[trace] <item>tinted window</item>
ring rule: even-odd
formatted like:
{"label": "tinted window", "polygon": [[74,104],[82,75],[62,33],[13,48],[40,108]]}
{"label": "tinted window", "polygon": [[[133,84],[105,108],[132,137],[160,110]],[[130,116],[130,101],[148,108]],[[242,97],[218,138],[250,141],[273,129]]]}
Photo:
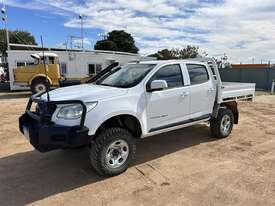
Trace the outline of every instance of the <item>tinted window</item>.
{"label": "tinted window", "polygon": [[208,81],[209,78],[207,70],[205,66],[202,65],[190,64],[185,65],[187,66],[188,71],[190,79],[191,85],[204,83],[204,82]]}
{"label": "tinted window", "polygon": [[165,66],[158,70],[151,79],[150,82],[151,82],[154,80],[165,80],[167,83],[169,88],[180,87],[184,85],[183,83],[183,79],[181,69],[179,65],[175,64],[176,65],[171,65]]}

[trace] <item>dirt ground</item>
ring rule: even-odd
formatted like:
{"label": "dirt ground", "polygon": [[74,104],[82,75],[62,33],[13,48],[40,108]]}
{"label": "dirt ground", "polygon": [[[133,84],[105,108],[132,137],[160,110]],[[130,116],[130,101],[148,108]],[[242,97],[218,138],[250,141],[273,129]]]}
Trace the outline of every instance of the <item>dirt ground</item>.
{"label": "dirt ground", "polygon": [[121,206],[132,205],[228,205],[275,205],[275,96],[258,96],[255,103],[239,103],[240,117],[240,124],[235,126],[232,134],[229,138],[218,140],[211,137],[208,126],[204,124],[160,135],[142,140],[137,144],[137,156],[135,162],[124,174],[114,177],[105,179],[98,176],[90,166],[87,149],[58,151],[42,154],[34,150],[23,136],[18,132],[18,117],[24,110],[27,100],[25,93],[16,96],[4,95],[0,96],[0,108],[1,114],[0,125],[0,205],[53,205],[110,206],[117,205]]}

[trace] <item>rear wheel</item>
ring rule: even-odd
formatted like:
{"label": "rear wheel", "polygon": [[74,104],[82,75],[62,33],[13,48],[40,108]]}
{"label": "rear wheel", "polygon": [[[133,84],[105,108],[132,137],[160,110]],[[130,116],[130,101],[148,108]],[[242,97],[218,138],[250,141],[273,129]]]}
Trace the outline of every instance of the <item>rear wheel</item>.
{"label": "rear wheel", "polygon": [[214,137],[220,138],[224,138],[230,135],[231,132],[233,127],[234,121],[234,116],[231,110],[226,108],[222,108],[219,110],[218,117],[216,118],[212,118],[210,121],[210,125],[211,131]]}
{"label": "rear wheel", "polygon": [[117,175],[127,170],[129,165],[134,158],[136,148],[135,145],[134,138],[131,133],[124,129],[120,128],[109,128],[99,134],[96,138],[94,143],[91,148],[90,155],[91,164],[98,173],[103,176],[112,176]]}
{"label": "rear wheel", "polygon": [[46,79],[38,78],[40,79],[36,79],[32,81],[31,86],[31,90],[33,94],[44,92],[48,91],[47,90],[47,88],[49,85],[48,81]]}

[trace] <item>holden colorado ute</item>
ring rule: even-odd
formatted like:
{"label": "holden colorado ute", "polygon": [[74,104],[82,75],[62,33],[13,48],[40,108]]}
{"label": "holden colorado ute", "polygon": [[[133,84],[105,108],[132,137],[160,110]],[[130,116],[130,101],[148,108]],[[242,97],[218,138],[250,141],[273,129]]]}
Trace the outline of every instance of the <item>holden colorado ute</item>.
{"label": "holden colorado ute", "polygon": [[38,151],[45,152],[56,149],[74,148],[86,145],[90,147],[89,155],[91,164],[98,173],[105,176],[112,176],[117,175],[125,171],[134,158],[136,150],[135,142],[139,139],[170,131],[204,122],[210,122],[210,128],[214,137],[225,138],[230,134],[234,124],[238,124],[239,116],[237,105],[237,100],[253,100],[255,93],[255,84],[221,82],[218,68],[214,62],[185,60],[170,60],[168,61],[150,61],[135,63],[130,63],[124,66],[109,67],[101,72],[85,84],[56,89],[47,93],[34,95],[30,98],[25,112],[19,119],[20,130]]}

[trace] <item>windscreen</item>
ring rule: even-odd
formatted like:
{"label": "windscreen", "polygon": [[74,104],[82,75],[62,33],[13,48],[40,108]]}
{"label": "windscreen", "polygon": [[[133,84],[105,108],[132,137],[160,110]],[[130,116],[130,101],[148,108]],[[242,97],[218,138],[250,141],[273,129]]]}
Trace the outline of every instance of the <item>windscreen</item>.
{"label": "windscreen", "polygon": [[112,86],[112,87],[129,88],[135,86],[142,81],[142,79],[157,65],[153,64],[129,64],[122,67],[117,68],[111,71],[102,77],[98,80],[96,82],[97,85]]}

